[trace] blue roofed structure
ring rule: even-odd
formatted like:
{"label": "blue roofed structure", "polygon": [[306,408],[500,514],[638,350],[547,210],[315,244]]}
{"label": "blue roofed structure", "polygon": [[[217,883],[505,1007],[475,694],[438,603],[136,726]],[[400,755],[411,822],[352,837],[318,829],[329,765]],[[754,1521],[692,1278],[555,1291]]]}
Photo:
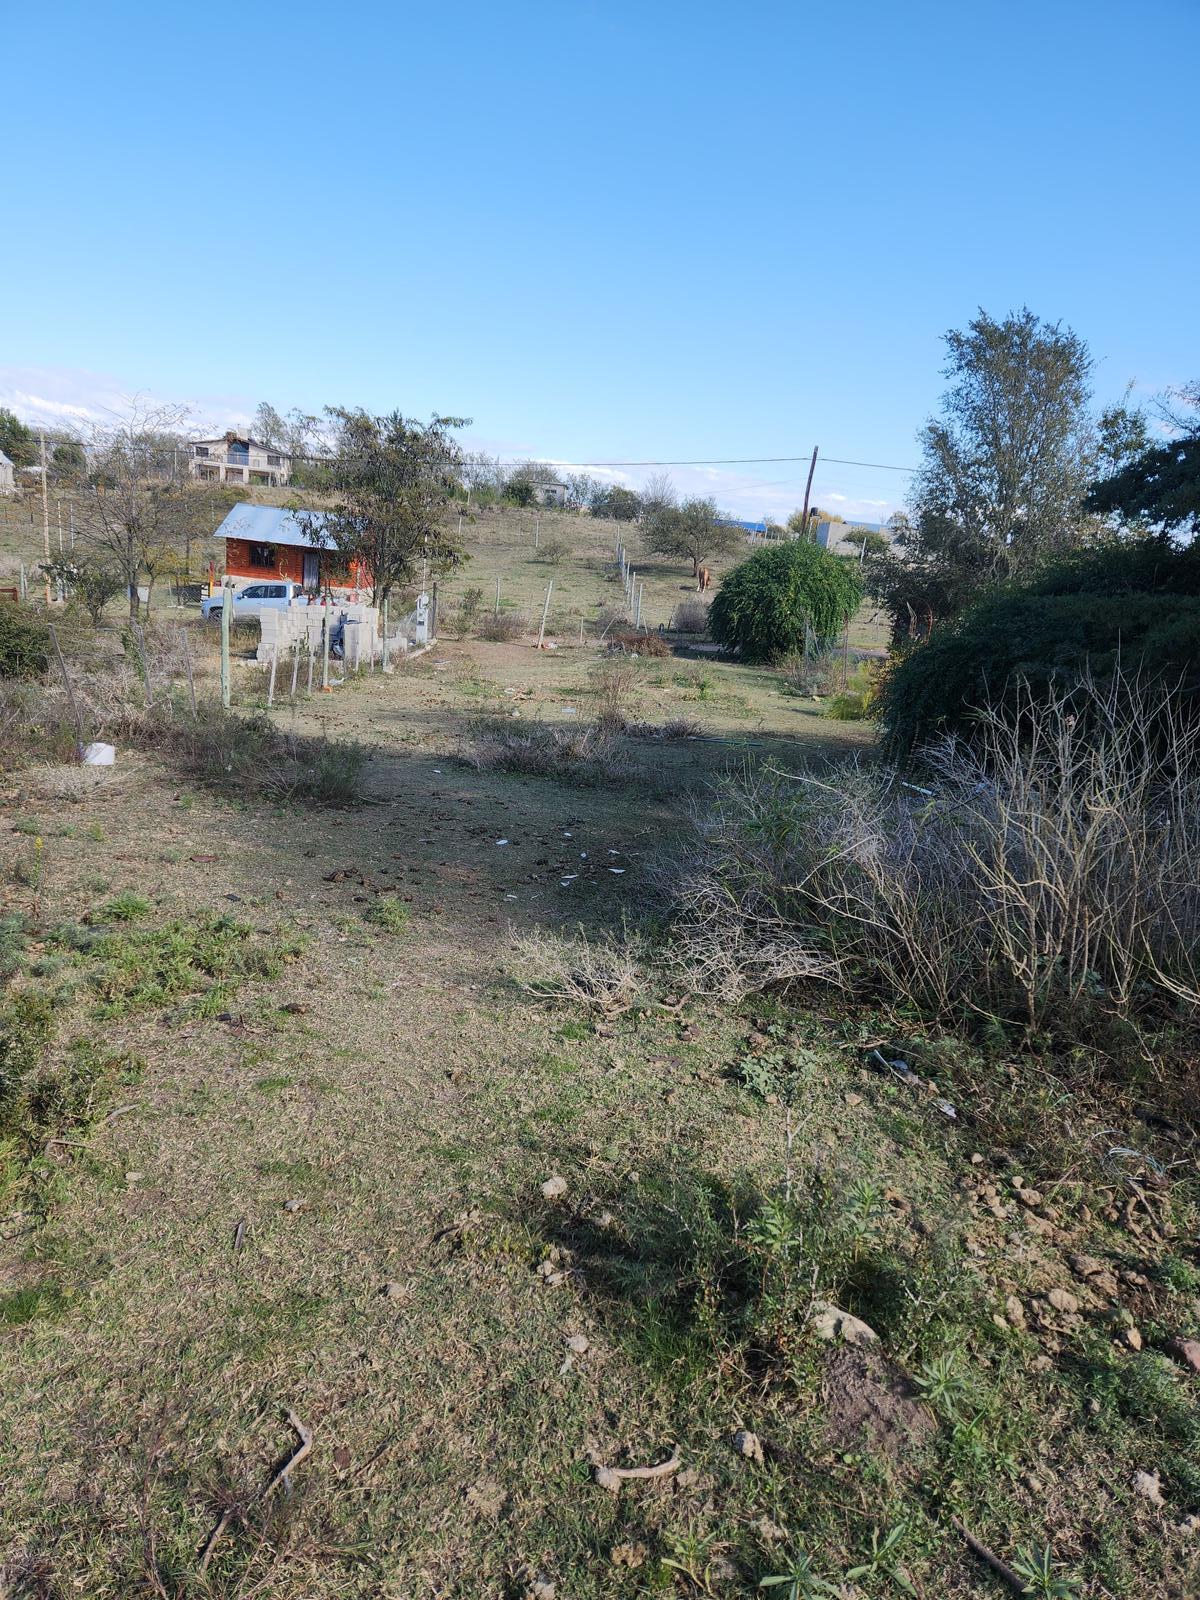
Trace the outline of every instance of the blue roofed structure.
{"label": "blue roofed structure", "polygon": [[[282,545],[312,549],[332,549],[333,541],[321,532],[320,526],[324,520],[322,513],[299,513],[285,508],[248,503],[240,503],[232,508],[215,531],[214,538],[243,540],[264,545]],[[309,528],[316,523],[315,535]]]}

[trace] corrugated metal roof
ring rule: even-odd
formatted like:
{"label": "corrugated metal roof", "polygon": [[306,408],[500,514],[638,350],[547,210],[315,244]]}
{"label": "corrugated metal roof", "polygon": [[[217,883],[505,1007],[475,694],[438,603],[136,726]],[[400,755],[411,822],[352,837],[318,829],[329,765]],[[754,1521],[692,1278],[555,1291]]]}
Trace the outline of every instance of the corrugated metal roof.
{"label": "corrugated metal roof", "polygon": [[296,512],[284,508],[250,503],[240,503],[231,509],[213,535],[218,539],[238,538],[255,542],[312,548],[333,548],[333,541],[318,530],[314,537],[305,524],[310,520],[319,525],[324,521],[322,513],[306,513],[302,523]]}

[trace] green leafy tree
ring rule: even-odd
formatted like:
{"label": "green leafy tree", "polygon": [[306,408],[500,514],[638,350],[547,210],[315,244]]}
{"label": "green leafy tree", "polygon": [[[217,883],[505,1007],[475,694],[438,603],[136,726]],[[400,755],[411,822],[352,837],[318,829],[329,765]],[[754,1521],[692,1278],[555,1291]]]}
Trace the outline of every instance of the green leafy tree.
{"label": "green leafy tree", "polygon": [[288,425],[278,411],[269,403],[264,401],[257,406],[251,427],[252,436],[260,442],[274,450],[285,450],[288,445]]}
{"label": "green leafy tree", "polygon": [[862,527],[852,526],[842,537],[845,544],[857,552],[860,560],[872,557],[877,557],[887,554],[891,547],[891,542],[885,535],[873,529]]}
{"label": "green leafy tree", "polygon": [[719,513],[713,499],[689,498],[678,505],[662,504],[644,524],[644,535],[647,548],[656,553],[691,561],[694,577],[701,565],[742,545],[745,538],[744,531]]}
{"label": "green leafy tree", "polygon": [[709,610],[710,635],[728,650],[737,650],[746,660],[771,661],[802,652],[810,631],[819,645],[833,640],[862,602],[862,581],[856,563],[799,540],[760,549],[732,569],[723,580]]}
{"label": "green leafy tree", "polygon": [[945,337],[949,358],[944,374],[949,380],[939,412],[922,430],[923,463],[910,492],[911,523],[895,554],[875,559],[870,585],[891,611],[896,633],[910,632],[910,614],[925,633],[938,618],[967,604],[988,584],[1030,572],[1047,558],[1083,543],[1089,531],[1083,503],[1099,447],[1089,408],[1091,359],[1085,343],[1061,324],[1047,324],[1026,308],[997,321],[982,311],[963,331],[952,330]]}
{"label": "green leafy tree", "polygon": [[393,588],[411,584],[425,566],[434,575],[460,564],[464,553],[447,525],[445,512],[460,483],[460,450],[450,430],[468,425],[465,418],[437,417],[424,424],[396,412],[376,417],[361,409],[327,408],[327,414],[336,428],[336,448],[328,463],[329,480],[336,499],[332,509],[301,514],[315,533],[321,532],[348,561],[356,560],[369,572],[375,604],[386,600]]}
{"label": "green leafy tree", "polygon": [[641,513],[641,500],[637,492],[622,485],[606,485],[597,491],[591,502],[591,509],[594,516],[617,521],[634,521]]}
{"label": "green leafy tree", "polygon": [[1087,508],[1102,516],[1118,518],[1122,524],[1140,524],[1157,531],[1194,537],[1200,530],[1200,382],[1183,389],[1176,398],[1183,405],[1164,408],[1164,417],[1176,435],[1163,443],[1150,446],[1144,425],[1140,437],[1124,435],[1124,460],[1119,459],[1113,471],[1093,485],[1087,497]]}
{"label": "green leafy tree", "polygon": [[85,452],[78,440],[67,439],[55,444],[50,457],[49,466],[52,477],[65,482],[81,479],[87,471],[87,460]]}
{"label": "green leafy tree", "polygon": [[0,408],[0,449],[16,467],[36,464],[39,459],[39,443],[32,430],[9,409]]}

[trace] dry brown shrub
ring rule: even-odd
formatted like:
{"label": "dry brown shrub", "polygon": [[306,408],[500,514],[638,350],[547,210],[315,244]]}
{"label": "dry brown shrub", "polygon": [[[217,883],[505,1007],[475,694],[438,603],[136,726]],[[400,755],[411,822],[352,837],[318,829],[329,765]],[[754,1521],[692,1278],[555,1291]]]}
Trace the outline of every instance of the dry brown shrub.
{"label": "dry brown shrub", "polygon": [[581,927],[573,940],[539,931],[510,933],[512,976],[526,992],[537,999],[579,1005],[611,1017],[630,1009],[644,994],[647,982],[640,942],[627,932],[618,940],[589,940]]}
{"label": "dry brown shrub", "polygon": [[948,741],[927,753],[930,785],[918,789],[888,769],[849,766],[820,778],[762,767],[728,781],[698,823],[698,845],[671,886],[680,958],[706,984],[730,995],[795,977],[820,977],[839,984],[867,984],[882,997],[950,1022],[971,1014],[1004,1018],[1075,1039],[1168,1007],[1200,1007],[1200,726],[1188,721],[1181,697],[1169,688],[1121,679],[981,713],[972,748]]}

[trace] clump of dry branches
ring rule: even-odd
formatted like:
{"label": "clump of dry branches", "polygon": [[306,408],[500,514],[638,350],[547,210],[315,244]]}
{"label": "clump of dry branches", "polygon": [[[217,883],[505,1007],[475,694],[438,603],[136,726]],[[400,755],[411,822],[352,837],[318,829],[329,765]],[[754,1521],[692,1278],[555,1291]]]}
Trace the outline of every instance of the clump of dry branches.
{"label": "clump of dry branches", "polygon": [[727,782],[699,821],[696,846],[672,886],[678,957],[699,984],[731,996],[791,978],[812,977],[871,991],[945,1020],[985,1014],[1074,1035],[1176,1004],[1200,1005],[1200,732],[1171,688],[1121,677],[982,713],[970,747],[951,740],[926,753],[927,785],[917,788],[886,768],[851,766],[819,777],[760,767]]}
{"label": "clump of dry branches", "polygon": [[526,993],[539,1000],[577,1005],[609,1018],[629,1010],[644,993],[647,981],[639,940],[627,932],[620,940],[589,939],[581,927],[575,938],[565,938],[539,931],[510,933],[511,975]]}

